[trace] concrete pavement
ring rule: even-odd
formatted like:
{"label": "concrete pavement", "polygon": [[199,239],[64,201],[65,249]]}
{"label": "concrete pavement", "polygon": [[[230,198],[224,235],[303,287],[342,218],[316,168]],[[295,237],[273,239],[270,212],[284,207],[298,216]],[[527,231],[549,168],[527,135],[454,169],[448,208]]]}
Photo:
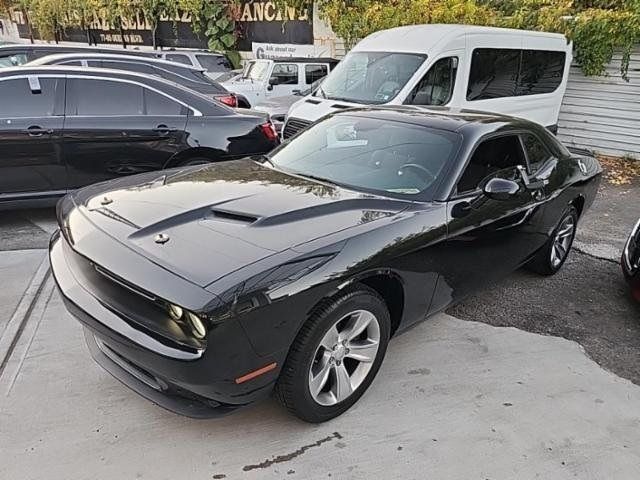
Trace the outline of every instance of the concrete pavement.
{"label": "concrete pavement", "polygon": [[0,478],[15,479],[230,479],[302,478],[307,479],[499,479],[640,478],[640,387],[605,371],[586,357],[580,345],[563,339],[526,333],[512,328],[498,328],[441,315],[394,339],[377,380],[353,410],[329,423],[315,426],[304,424],[286,414],[273,400],[218,420],[193,420],[171,414],[135,395],[92,362],[83,341],[80,325],[67,314],[58,295],[45,284],[24,334],[0,380]]}

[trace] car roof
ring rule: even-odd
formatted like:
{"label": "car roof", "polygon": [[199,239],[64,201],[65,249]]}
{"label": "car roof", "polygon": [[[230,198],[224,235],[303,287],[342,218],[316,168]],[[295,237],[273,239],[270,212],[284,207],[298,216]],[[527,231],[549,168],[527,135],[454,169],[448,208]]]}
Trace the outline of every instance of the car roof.
{"label": "car roof", "polygon": [[513,44],[514,37],[536,37],[540,39],[547,39],[549,43],[559,50],[565,51],[571,49],[565,36],[561,34],[535,31],[467,25],[449,24],[429,24],[425,25],[411,25],[382,30],[373,33],[363,39],[351,51],[409,52],[414,53],[427,53],[439,45],[443,45],[457,37],[464,34],[488,34],[505,37],[505,45]]}
{"label": "car roof", "polygon": [[359,116],[419,125],[437,129],[466,134],[473,132],[482,135],[503,129],[536,128],[537,124],[526,120],[495,113],[444,107],[401,105],[397,106],[375,106],[349,109],[340,111],[333,114],[335,116]]}
{"label": "car roof", "polygon": [[150,57],[145,57],[115,53],[106,53],[98,52],[94,53],[86,52],[66,53],[48,55],[29,62],[29,65],[46,65],[50,62],[62,60],[71,60],[76,59],[80,60],[89,58],[94,59],[103,59],[128,60],[158,65],[163,65],[173,67],[177,67],[188,70],[202,72],[202,69],[187,65],[158,58]]}

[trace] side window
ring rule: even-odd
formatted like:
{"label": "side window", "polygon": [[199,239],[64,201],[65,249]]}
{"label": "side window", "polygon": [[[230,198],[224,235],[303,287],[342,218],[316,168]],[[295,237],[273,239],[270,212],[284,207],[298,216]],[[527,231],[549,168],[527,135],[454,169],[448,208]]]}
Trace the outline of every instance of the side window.
{"label": "side window", "polygon": [[19,66],[24,64],[28,62],[27,55],[23,53],[15,53],[17,54],[0,55],[0,68],[7,67]]}
{"label": "side window", "polygon": [[446,57],[435,62],[411,93],[405,103],[416,105],[444,105],[448,103],[451,98],[455,83],[458,61],[458,57]]}
{"label": "side window", "polygon": [[154,116],[165,116],[186,115],[186,107],[176,102],[161,94],[145,88],[144,91],[145,111],[147,115]]}
{"label": "side window", "polygon": [[79,60],[72,60],[68,61],[65,61],[60,63],[61,65],[74,66],[82,66],[82,62]]}
{"label": "side window", "polygon": [[519,71],[521,50],[513,49],[481,49],[473,50],[467,93],[467,100],[470,101],[514,96],[516,91],[516,83]]}
{"label": "side window", "polygon": [[66,115],[91,116],[107,116],[144,115],[143,94],[143,88],[138,85],[123,82],[108,80],[82,79],[75,78],[69,80],[67,91],[67,100]]}
{"label": "side window", "polygon": [[531,134],[524,134],[522,137],[526,152],[528,157],[530,170],[531,173],[535,172],[548,160],[553,157],[551,154],[542,142],[538,138]]}
{"label": "side window", "polygon": [[529,95],[550,93],[556,90],[559,86],[562,80],[565,64],[565,52],[551,51],[527,50],[522,50],[522,60],[517,91],[517,95]]}
{"label": "side window", "polygon": [[40,90],[32,91],[29,81],[25,78],[15,79],[0,81],[0,99],[2,99],[2,105],[0,109],[0,118],[19,118],[46,117],[54,115],[56,90],[59,85],[63,86],[64,79],[46,78],[39,78]]}
{"label": "side window", "polygon": [[307,85],[311,84],[327,75],[328,73],[328,69],[327,65],[305,65],[305,82]]}
{"label": "side window", "polygon": [[473,191],[482,187],[487,180],[500,174],[501,177],[514,180],[518,178],[518,173],[515,166],[526,164],[521,144],[517,135],[507,135],[483,141],[475,150],[457,186],[457,192],[461,193]]}
{"label": "side window", "polygon": [[188,56],[181,54],[167,54],[166,56],[166,60],[170,61],[184,64],[188,65],[192,65],[192,63]]}
{"label": "side window", "polygon": [[156,74],[153,68],[148,65],[140,63],[134,62],[130,62],[112,61],[102,60],[102,68],[124,70],[138,73],[142,73],[152,75]]}
{"label": "side window", "polygon": [[227,58],[221,55],[213,55],[199,54],[195,56],[199,62],[204,69],[211,72],[224,72],[233,68]]}
{"label": "side window", "polygon": [[278,79],[278,85],[298,85],[298,64],[275,64],[272,72],[271,79]]}

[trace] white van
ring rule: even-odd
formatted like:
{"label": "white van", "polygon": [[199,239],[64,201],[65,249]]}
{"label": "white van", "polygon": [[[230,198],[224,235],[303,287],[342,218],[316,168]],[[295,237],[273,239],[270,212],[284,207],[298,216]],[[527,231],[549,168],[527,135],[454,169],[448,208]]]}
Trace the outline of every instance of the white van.
{"label": "white van", "polygon": [[572,57],[572,46],[563,35],[542,32],[460,25],[417,25],[396,28],[373,33],[358,43],[327,77],[315,92],[291,106],[283,132],[283,137],[288,138],[317,119],[336,110],[359,105],[403,104],[420,105],[440,105],[454,108],[495,112],[533,120],[555,131],[560,107],[565,90]]}
{"label": "white van", "polygon": [[242,75],[220,83],[231,92],[244,95],[250,103],[252,107],[272,98],[291,95],[309,88],[312,83],[324,77],[338,64],[338,60],[331,58],[308,58],[304,57],[296,58],[283,57],[275,59],[259,59],[251,60],[245,65]]}

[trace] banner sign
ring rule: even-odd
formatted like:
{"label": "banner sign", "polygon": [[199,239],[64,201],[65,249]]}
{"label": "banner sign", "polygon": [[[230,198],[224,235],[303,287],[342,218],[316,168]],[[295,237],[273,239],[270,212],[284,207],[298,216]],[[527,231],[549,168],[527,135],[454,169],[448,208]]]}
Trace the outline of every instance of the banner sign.
{"label": "banner sign", "polygon": [[[254,0],[245,0],[237,5],[231,6],[233,16],[236,22],[238,36],[237,47],[239,51],[251,51],[253,42],[301,44],[313,44],[313,25],[310,10],[287,7],[282,10],[278,9],[272,1]],[[128,45],[153,45],[153,32],[151,26],[142,13],[123,19],[122,29],[117,29],[97,13],[93,21],[86,30],[76,27],[68,27],[61,34],[60,41],[105,44],[122,44],[123,40]],[[207,40],[205,36],[194,33],[191,24],[192,20],[189,15],[178,13],[174,15],[162,17],[156,31],[156,45],[164,47],[207,48]],[[23,38],[29,38],[29,27],[22,11],[13,10],[10,18],[17,24],[19,36]],[[32,31],[34,38],[39,39],[37,31]]]}
{"label": "banner sign", "polygon": [[255,58],[265,59],[269,59],[281,57],[316,57],[314,45],[282,44],[264,43],[252,42],[252,53]]}

